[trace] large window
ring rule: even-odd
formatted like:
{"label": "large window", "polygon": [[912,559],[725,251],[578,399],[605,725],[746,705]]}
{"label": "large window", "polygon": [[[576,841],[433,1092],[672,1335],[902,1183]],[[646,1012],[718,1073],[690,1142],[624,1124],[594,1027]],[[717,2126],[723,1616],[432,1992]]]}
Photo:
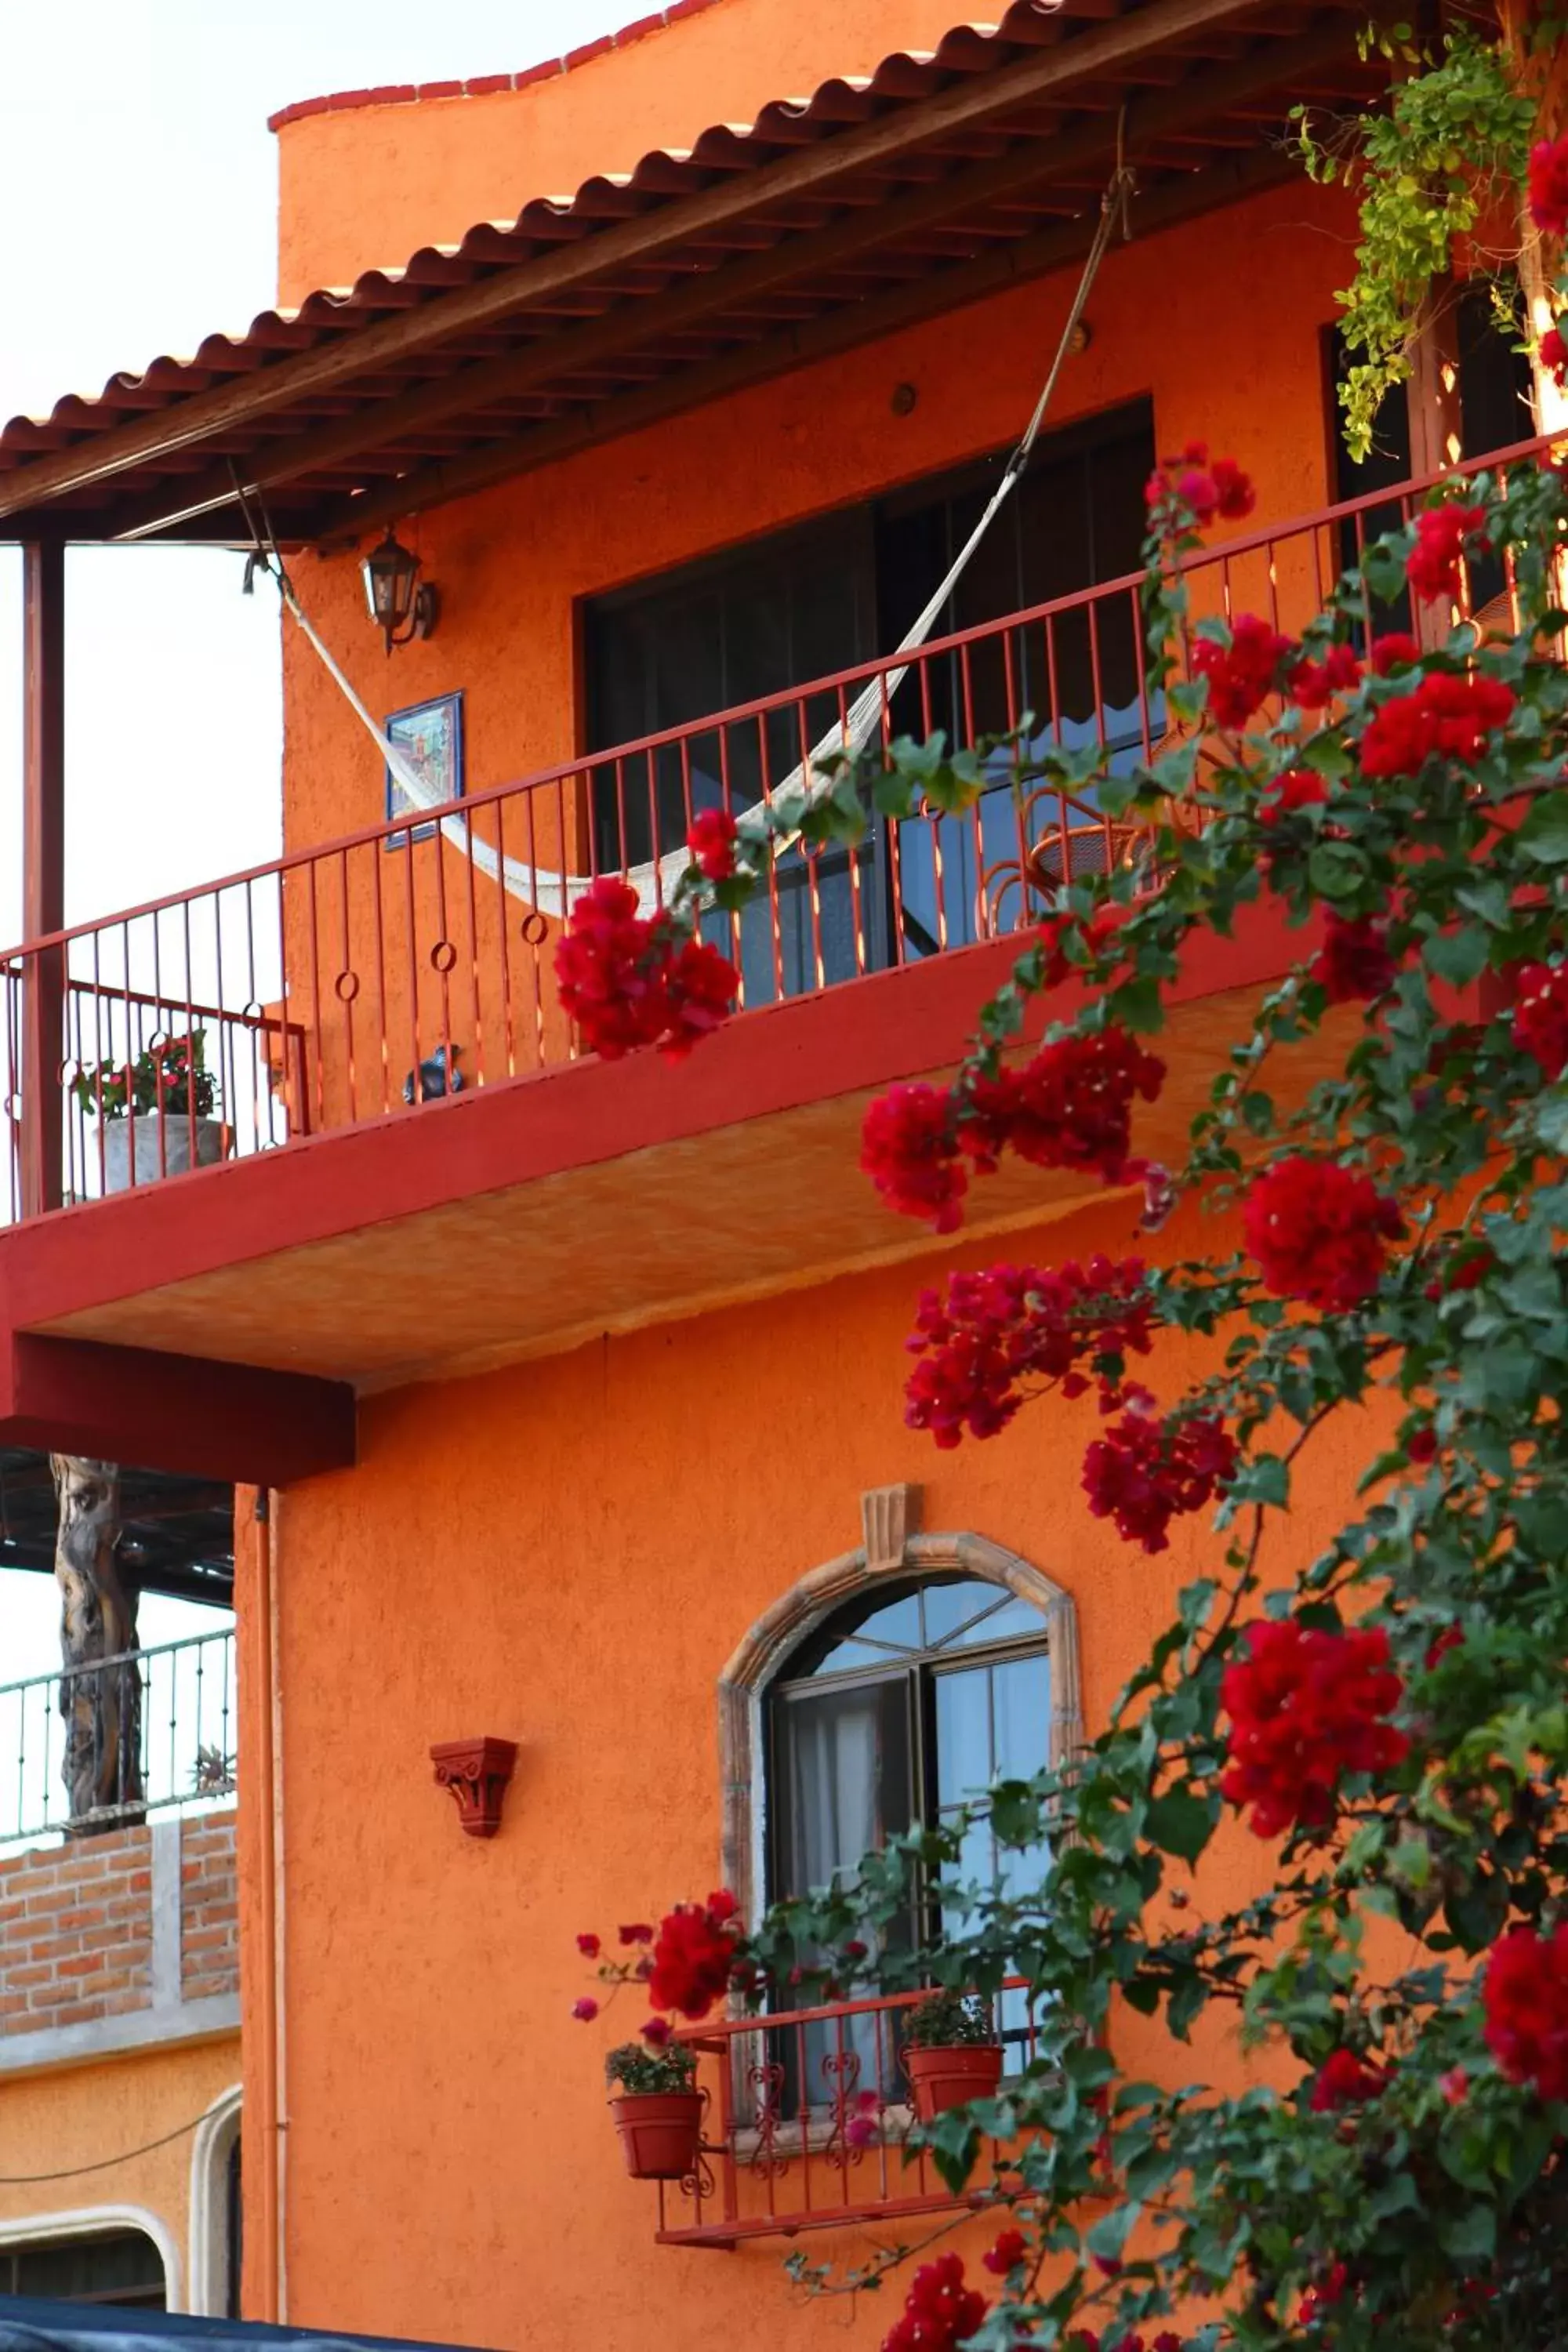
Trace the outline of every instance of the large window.
{"label": "large window", "polygon": [[[946,1821],[1000,1778],[1027,1778],[1046,1768],[1049,1755],[1050,1664],[1041,1616],[1029,1603],[982,1579],[956,1576],[907,1583],[850,1604],[832,1617],[787,1664],[770,1693],[770,1878],[773,1895],[801,1895],[851,1880],[863,1855],[918,1822]],[[1003,1852],[984,1822],[973,1825],[962,1867],[963,1879],[1013,1893],[1023,1892],[1040,1858]],[[922,1893],[889,1941],[907,1944],[936,1921]],[[889,2057],[867,2027],[860,2074],[867,2082],[887,2073]],[[1026,2023],[1017,1999],[1009,1995],[1001,2019],[1009,2039]],[[823,2037],[821,2052],[807,2042],[806,2072],[819,2072],[829,2043]],[[815,2080],[805,2085],[808,2103],[825,2088]]]}
{"label": "large window", "polygon": [[162,2255],[152,2239],[137,2229],[115,2229],[89,2236],[58,2238],[37,2242],[0,2247],[0,2295],[18,2295],[68,2302],[163,2310],[167,2286]]}
{"label": "large window", "polygon": [[[681,727],[891,652],[934,593],[999,480],[1005,452],[982,463],[590,603],[584,618],[590,751]],[[804,860],[793,854],[776,870],[778,969],[768,908],[753,907],[739,929],[747,1003],[812,988],[818,961],[826,981],[932,950],[943,922],[950,943],[973,935],[978,867],[1005,855],[1014,834],[1010,798],[999,766],[997,789],[982,803],[978,859],[973,824],[946,820],[938,850],[930,825],[906,826],[895,844],[881,828],[851,863],[844,851],[819,856],[814,899]],[[1000,511],[932,634],[957,633],[1137,570],[1142,525],[1142,489],[1155,455],[1151,408],[1143,402],[1042,438],[1021,484]],[[921,736],[940,726],[954,743],[1002,733],[1028,709],[1043,741],[1141,740],[1134,604],[1096,621],[1081,609],[942,659],[906,679],[890,714],[894,731]],[[598,768],[593,791],[596,849],[601,865],[637,864],[679,846],[690,811],[724,802],[738,811],[787,777],[843,714],[837,693],[824,692],[773,713]]]}

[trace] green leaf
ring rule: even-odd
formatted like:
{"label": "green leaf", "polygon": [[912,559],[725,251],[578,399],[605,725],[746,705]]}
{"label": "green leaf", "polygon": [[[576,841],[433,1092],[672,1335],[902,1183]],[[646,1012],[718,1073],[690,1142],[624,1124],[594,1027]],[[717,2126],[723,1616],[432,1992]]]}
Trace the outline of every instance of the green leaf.
{"label": "green leaf", "polygon": [[1512,836],[1513,846],[1538,863],[1552,866],[1568,864],[1568,793],[1558,792],[1539,797]]}
{"label": "green leaf", "polygon": [[1459,2214],[1443,2217],[1438,2222],[1438,2239],[1446,2252],[1457,2262],[1476,2263],[1489,2260],[1495,2252],[1497,2242],[1497,2215],[1492,2206],[1477,2203]]}
{"label": "green leaf", "polygon": [[1145,1835],[1162,1851],[1193,1864],[1206,1848],[1218,1817],[1218,1800],[1201,1796],[1189,1788],[1175,1788],[1151,1801],[1145,1811]]}
{"label": "green leaf", "polygon": [[1469,925],[1456,932],[1439,932],[1426,939],[1422,950],[1424,962],[1440,979],[1458,988],[1470,984],[1486,967],[1489,943],[1485,930],[1479,925]]}

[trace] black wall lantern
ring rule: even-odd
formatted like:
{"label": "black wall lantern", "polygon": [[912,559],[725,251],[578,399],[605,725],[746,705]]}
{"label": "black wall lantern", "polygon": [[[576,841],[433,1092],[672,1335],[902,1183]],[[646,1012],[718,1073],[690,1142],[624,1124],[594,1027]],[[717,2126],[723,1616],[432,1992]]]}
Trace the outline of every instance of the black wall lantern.
{"label": "black wall lantern", "polygon": [[437,595],[433,583],[418,582],[419,558],[397,541],[389,525],[384,540],[362,561],[370,618],[383,633],[389,656],[393,646],[432,635],[437,615]]}

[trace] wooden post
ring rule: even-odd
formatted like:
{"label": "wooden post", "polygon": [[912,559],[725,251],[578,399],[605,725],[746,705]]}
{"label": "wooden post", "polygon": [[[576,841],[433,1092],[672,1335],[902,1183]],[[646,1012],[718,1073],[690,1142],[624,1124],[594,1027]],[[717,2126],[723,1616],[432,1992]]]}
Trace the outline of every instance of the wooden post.
{"label": "wooden post", "polygon": [[[58,1506],[55,1576],[61,1594],[62,1713],[67,1732],[62,1775],[69,1795],[69,1834],[80,1835],[123,1827],[142,1818],[141,1728],[142,1694],[140,1673],[130,1655],[138,1649],[136,1596],[121,1580],[115,1555],[120,1533],[118,1469],[112,1463],[57,1454],[50,1457]],[[95,1673],[90,1669],[110,1659],[122,1661]]]}
{"label": "wooden post", "polygon": [[[58,931],[64,924],[64,815],[63,541],[29,542],[24,548],[24,691],[23,937],[28,940]],[[22,1214],[29,1217],[60,1205],[63,1195],[63,1127],[60,1078],[64,1037],[65,951],[56,948],[30,960],[25,977],[22,1089]]]}

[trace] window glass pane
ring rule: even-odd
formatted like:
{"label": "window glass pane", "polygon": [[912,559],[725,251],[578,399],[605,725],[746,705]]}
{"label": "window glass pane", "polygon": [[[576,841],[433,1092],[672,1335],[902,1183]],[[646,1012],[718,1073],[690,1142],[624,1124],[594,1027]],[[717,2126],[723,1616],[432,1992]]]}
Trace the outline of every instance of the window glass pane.
{"label": "window glass pane", "polygon": [[909,1684],[902,1675],[879,1682],[789,1696],[782,1718],[785,1812],[782,1892],[799,1895],[852,1876],[863,1855],[910,1824],[911,1802]]}
{"label": "window glass pane", "polygon": [[1000,1663],[992,1670],[994,1716],[994,1777],[1026,1779],[1045,1769],[1047,1762],[1050,1700],[1049,1661],[1044,1654]]}
{"label": "window glass pane", "polygon": [[57,2300],[112,2303],[163,2309],[166,2287],[162,2259],[154,2243],[139,2231],[122,2231],[93,2238],[60,2241],[16,2250],[14,2264],[15,2293]]}
{"label": "window glass pane", "polygon": [[890,1652],[862,1642],[857,1638],[850,1638],[829,1650],[814,1672],[820,1675],[836,1675],[848,1669],[884,1666],[889,1663]]}
{"label": "window glass pane", "polygon": [[983,1642],[987,1643],[1021,1637],[1040,1639],[1046,1631],[1041,1612],[1028,1601],[1015,1597],[1006,1600],[977,1627],[963,1635],[963,1642]]}
{"label": "window glass pane", "polygon": [[921,1646],[919,1596],[911,1591],[861,1620],[856,1630],[860,1635],[886,1643],[891,1643],[914,1649]]}
{"label": "window glass pane", "polygon": [[937,1798],[943,1808],[984,1791],[992,1778],[989,1690],[990,1669],[983,1667],[937,1675],[934,1687],[937,1759]]}
{"label": "window glass pane", "polygon": [[994,1607],[1005,1597],[997,1586],[984,1580],[966,1578],[926,1586],[922,1593],[926,1642],[931,1647],[938,1646],[980,1612]]}

